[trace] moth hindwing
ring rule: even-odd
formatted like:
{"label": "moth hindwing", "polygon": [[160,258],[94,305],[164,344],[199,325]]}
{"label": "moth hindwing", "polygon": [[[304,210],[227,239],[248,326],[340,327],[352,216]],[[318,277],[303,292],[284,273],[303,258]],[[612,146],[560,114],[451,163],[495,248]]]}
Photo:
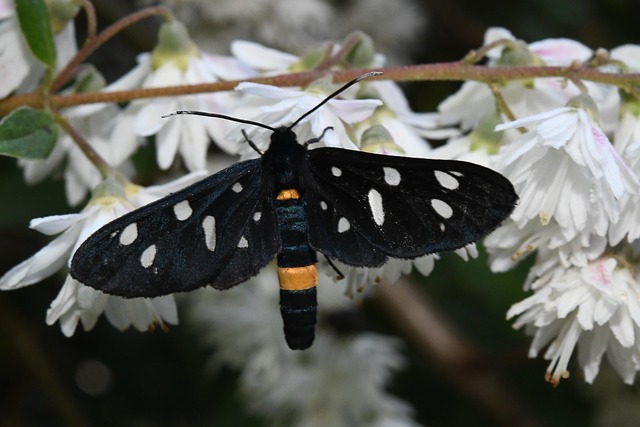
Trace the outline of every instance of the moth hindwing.
{"label": "moth hindwing", "polygon": [[108,293],[125,297],[151,297],[192,290],[209,285],[219,289],[230,288],[258,274],[273,258],[277,258],[281,310],[287,344],[293,349],[307,349],[314,341],[316,318],[317,253],[355,267],[375,267],[384,264],[389,257],[412,259],[431,253],[458,249],[491,232],[511,213],[517,199],[512,184],[498,173],[484,167],[466,162],[387,156],[334,148],[308,149],[308,145],[321,139],[322,135],[301,146],[292,129],[305,117],[345,89],[370,75],[366,75],[343,86],[288,127],[274,128],[264,124],[213,113],[181,112],[222,118],[265,128],[272,132],[269,148],[263,154],[247,137],[247,142],[261,155],[260,159],[241,162],[167,197],[130,213],[104,226],[87,239],[74,254],[70,274],[82,283]]}

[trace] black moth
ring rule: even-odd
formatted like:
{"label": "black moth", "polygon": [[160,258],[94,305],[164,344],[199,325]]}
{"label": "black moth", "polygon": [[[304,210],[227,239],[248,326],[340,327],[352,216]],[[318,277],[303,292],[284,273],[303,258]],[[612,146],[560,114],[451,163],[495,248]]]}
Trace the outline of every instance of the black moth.
{"label": "black moth", "polygon": [[286,341],[291,349],[307,349],[314,341],[316,318],[317,253],[355,267],[378,267],[391,258],[413,259],[428,254],[458,249],[490,233],[510,214],[517,200],[512,184],[502,175],[482,166],[460,161],[423,159],[381,155],[336,148],[308,149],[308,145],[319,141],[322,135],[301,145],[292,129],[303,119],[348,87],[375,73],[369,73],[346,84],[288,127],[275,128],[262,124],[212,113],[180,112],[223,118],[272,130],[270,146],[259,158],[238,163],[191,186],[132,212],[102,227],[83,243],[72,258],[71,275],[82,283],[107,293],[125,297],[152,297],[193,290],[209,285],[219,289],[228,289],[256,275],[276,256],[280,286],[280,303]]}

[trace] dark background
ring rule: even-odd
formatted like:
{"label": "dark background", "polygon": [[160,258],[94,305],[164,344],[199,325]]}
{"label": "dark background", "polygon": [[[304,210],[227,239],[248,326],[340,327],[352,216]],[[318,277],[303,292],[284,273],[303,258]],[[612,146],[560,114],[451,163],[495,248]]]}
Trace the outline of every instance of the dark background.
{"label": "dark background", "polygon": [[[79,328],[73,338],[64,338],[57,324],[49,328],[44,321],[46,309],[57,294],[64,279],[59,276],[17,291],[0,293],[0,426],[247,426],[266,426],[266,420],[247,414],[236,390],[237,372],[222,369],[215,377],[203,374],[211,349],[200,344],[197,332],[184,325],[172,328],[170,333],[118,332],[102,318],[93,331],[86,333]],[[554,389],[543,380],[547,361],[525,357],[531,340],[504,320],[508,306],[524,297],[522,286],[528,263],[508,274],[494,275],[489,272],[485,257],[464,264],[457,256],[445,256],[429,278],[418,278],[421,290],[458,335],[483,356],[481,369],[489,370],[523,408],[528,419],[500,424],[493,414],[458,388],[448,375],[408,342],[404,349],[410,363],[391,383],[390,389],[416,409],[416,420],[427,426],[543,425],[548,426],[639,426],[640,403],[637,386],[624,386],[605,364],[594,385],[587,386],[573,363],[571,377]],[[624,43],[639,43],[638,21],[640,4],[637,0],[521,1],[424,0],[422,5],[431,18],[414,51],[414,64],[457,60],[480,45],[487,26],[505,26],[517,37],[530,42],[546,38],[563,37],[575,39],[593,48],[612,48]],[[28,257],[49,241],[46,237],[27,228],[30,218],[73,212],[65,203],[62,181],[56,178],[33,187],[25,186],[15,160],[0,157],[0,266],[0,274]],[[158,21],[148,19],[110,42],[89,59],[112,81],[132,67],[137,53],[153,49]],[[404,332],[389,318],[389,312],[374,299],[365,303],[363,310],[334,320],[334,327],[348,331],[352,322],[378,332],[402,336]],[[418,83],[405,86],[416,109],[432,109],[448,94],[452,93],[459,83]],[[129,1],[95,1],[102,28],[132,9]],[[88,390],[82,385],[83,371],[99,377],[105,369],[111,374],[107,391]],[[150,148],[135,155],[142,172],[149,178],[154,173],[143,166],[154,155]],[[83,34],[84,15],[77,19],[78,33]]]}

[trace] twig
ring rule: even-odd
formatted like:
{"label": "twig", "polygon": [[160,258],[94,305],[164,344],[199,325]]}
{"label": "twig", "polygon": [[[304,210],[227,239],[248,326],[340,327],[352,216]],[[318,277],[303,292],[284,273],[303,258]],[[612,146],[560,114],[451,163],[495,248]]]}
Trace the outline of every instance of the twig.
{"label": "twig", "polygon": [[486,361],[486,357],[455,330],[437,309],[417,288],[411,279],[404,277],[393,287],[386,284],[376,286],[377,293],[382,306],[391,313],[390,318],[394,320],[407,338],[426,359],[437,366],[446,378],[462,393],[475,402],[495,421],[495,425],[507,427],[538,427],[543,425],[509,387],[499,379],[497,374]]}

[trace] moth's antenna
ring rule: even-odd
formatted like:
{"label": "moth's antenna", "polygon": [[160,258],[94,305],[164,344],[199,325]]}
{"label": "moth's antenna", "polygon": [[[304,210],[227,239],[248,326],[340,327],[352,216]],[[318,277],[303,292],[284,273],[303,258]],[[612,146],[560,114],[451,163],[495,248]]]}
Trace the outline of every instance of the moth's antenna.
{"label": "moth's antenna", "polygon": [[195,115],[208,117],[219,118],[240,123],[247,124],[264,128],[273,131],[277,130],[272,127],[262,123],[221,114],[200,111],[188,110],[180,110],[169,114],[161,116],[164,118],[170,117],[176,115]]}
{"label": "moth's antenna", "polygon": [[[259,122],[243,119],[222,114],[191,110],[179,110],[172,113],[162,116],[162,119],[176,115],[195,115],[207,117],[218,118],[245,124],[261,127],[273,131],[277,130],[275,128]],[[379,71],[373,71],[364,74],[350,81],[329,95],[313,108],[305,113],[287,128],[291,129],[297,125],[302,120],[317,110],[329,101],[353,85],[364,79],[374,76],[382,75],[383,73]]]}
{"label": "moth's antenna", "polygon": [[352,80],[344,85],[334,92],[329,95],[313,108],[305,113],[300,117],[292,124],[287,129],[291,129],[294,127],[305,118],[317,110],[329,101],[353,85],[364,79],[374,76],[382,75],[383,73],[379,71],[373,71],[364,74]]}

